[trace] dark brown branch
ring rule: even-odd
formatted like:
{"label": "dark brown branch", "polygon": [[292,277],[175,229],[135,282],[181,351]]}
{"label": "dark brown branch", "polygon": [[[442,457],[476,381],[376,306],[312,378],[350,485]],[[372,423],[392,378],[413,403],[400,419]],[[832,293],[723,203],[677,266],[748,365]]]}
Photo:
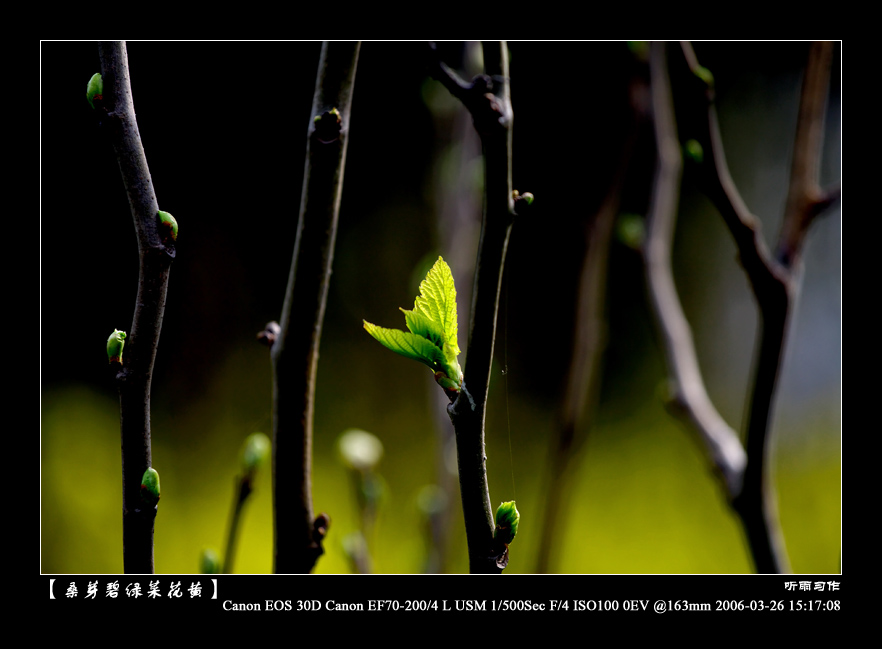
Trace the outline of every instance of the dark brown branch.
{"label": "dark brown branch", "polygon": [[160,333],[166,297],[170,266],[175,253],[174,248],[163,245],[157,225],[158,206],[140,137],[134,111],[125,42],[100,42],[99,49],[104,89],[102,125],[109,131],[128,197],[137,235],[140,262],[138,290],[132,326],[126,341],[122,368],[117,375],[120,400],[123,476],[123,525],[124,569],[126,573],[153,573],[153,524],[157,507],[146,507],[140,496],[140,486],[143,473],[151,464],[150,409],[150,393],[152,374]]}
{"label": "dark brown branch", "polygon": [[[757,220],[750,213],[738,194],[727,168],[714,105],[712,87],[706,85],[704,100],[707,106],[704,120],[692,126],[702,146],[711,153],[702,166],[708,194],[717,206],[736,242],[741,262],[750,281],[760,312],[759,342],[748,409],[746,439],[747,463],[743,488],[733,502],[733,507],[742,518],[757,571],[765,573],[788,572],[789,566],[778,519],[775,491],[768,464],[770,440],[769,427],[791,309],[798,287],[799,275],[794,265],[799,258],[805,235],[812,220],[838,197],[838,190],[823,193],[816,187],[830,62],[830,44],[814,44],[811,48],[802,91],[787,206],[775,257],[770,255],[761,235]],[[690,46],[684,42],[683,52],[691,71],[699,71],[697,60]]]}
{"label": "dark brown branch", "polygon": [[689,324],[682,310],[674,280],[671,258],[679,196],[682,163],[663,43],[652,43],[650,63],[652,102],[658,160],[647,224],[646,238],[643,251],[646,268],[646,281],[665,353],[670,385],[672,409],[697,431],[716,470],[722,478],[730,500],[740,492],[747,457],[737,435],[719,414],[708,396],[701,373]]}
{"label": "dark brown branch", "polygon": [[707,194],[719,210],[738,248],[740,260],[754,293],[760,313],[759,344],[747,419],[746,446],[747,461],[742,488],[732,499],[732,506],[741,518],[757,573],[777,573],[790,571],[778,520],[774,484],[770,477],[767,460],[768,428],[786,327],[786,316],[789,305],[788,271],[772,258],[762,236],[759,221],[750,212],[737,190],[728,169],[714,102],[713,82],[704,76],[690,45],[683,42],[682,51],[693,74],[691,88],[686,89],[695,105],[705,104],[694,124],[689,125],[691,135],[697,139],[705,151],[701,177]]}
{"label": "dark brown branch", "polygon": [[447,408],[455,429],[460,486],[468,546],[470,573],[499,573],[505,567],[502,549],[492,539],[495,526],[487,481],[484,430],[487,397],[495,337],[497,311],[506,250],[514,214],[514,205],[511,172],[512,111],[509,93],[507,44],[494,42],[483,44],[486,76],[479,77],[470,85],[462,84],[438,61],[432,72],[470,111],[482,142],[485,178],[484,216],[475,273],[469,339],[463,387],[458,398]]}
{"label": "dark brown branch", "polygon": [[309,128],[300,214],[289,280],[278,334],[271,351],[274,373],[273,409],[273,477],[275,532],[275,573],[310,573],[323,550],[312,508],[311,476],[314,393],[320,340],[331,271],[345,164],[352,94],[359,49],[358,42],[324,42],[322,50]]}

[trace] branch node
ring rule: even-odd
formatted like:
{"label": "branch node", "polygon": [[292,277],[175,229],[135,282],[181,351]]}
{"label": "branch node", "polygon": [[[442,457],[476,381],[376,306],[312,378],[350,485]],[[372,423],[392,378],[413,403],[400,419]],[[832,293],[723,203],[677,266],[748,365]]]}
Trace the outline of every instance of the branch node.
{"label": "branch node", "polygon": [[317,141],[323,144],[329,144],[340,141],[339,140],[342,129],[342,119],[340,111],[336,107],[317,116],[313,120],[315,129],[314,134]]}
{"label": "branch node", "polygon": [[281,326],[275,321],[271,321],[266,324],[265,329],[258,333],[256,337],[259,343],[268,347],[272,348],[279,335],[281,334]]}

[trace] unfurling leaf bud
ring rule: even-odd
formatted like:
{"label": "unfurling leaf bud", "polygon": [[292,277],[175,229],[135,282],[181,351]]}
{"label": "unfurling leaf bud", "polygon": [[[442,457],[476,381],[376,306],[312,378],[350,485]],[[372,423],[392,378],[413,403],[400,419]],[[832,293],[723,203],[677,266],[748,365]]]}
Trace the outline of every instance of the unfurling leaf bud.
{"label": "unfurling leaf bud", "polygon": [[510,501],[501,503],[496,512],[496,528],[494,534],[495,539],[507,545],[516,537],[519,521],[519,513],[516,508],[515,501]]}
{"label": "unfurling leaf bud", "polygon": [[159,220],[159,225],[160,235],[164,243],[171,239],[171,241],[176,241],[178,230],[178,225],[172,214],[162,211],[158,211],[157,216]]}
{"label": "unfurling leaf bud", "polygon": [[95,101],[99,101],[103,99],[103,80],[100,73],[97,73],[92,76],[87,85],[87,92],[86,94],[88,102],[93,109],[95,108]]}
{"label": "unfurling leaf bud", "polygon": [[126,332],[115,329],[108,339],[107,344],[107,352],[109,363],[115,363],[122,364],[122,356],[124,344],[125,344]]}
{"label": "unfurling leaf bud", "polygon": [[221,565],[220,560],[216,552],[210,548],[205,548],[202,552],[200,560],[200,574],[221,574]]}
{"label": "unfurling leaf bud", "polygon": [[144,502],[151,506],[155,506],[160,499],[160,487],[159,474],[154,468],[150,467],[143,473],[141,484],[141,497]]}
{"label": "unfurling leaf bud", "polygon": [[248,477],[253,477],[256,472],[266,461],[270,454],[271,444],[269,438],[264,433],[258,432],[249,436],[245,441],[240,458],[242,470]]}

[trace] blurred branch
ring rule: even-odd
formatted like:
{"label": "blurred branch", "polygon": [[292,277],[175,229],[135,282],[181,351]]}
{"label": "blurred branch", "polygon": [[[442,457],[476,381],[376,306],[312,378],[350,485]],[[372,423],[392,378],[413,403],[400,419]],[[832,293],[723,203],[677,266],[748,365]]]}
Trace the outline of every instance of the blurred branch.
{"label": "blurred branch", "polygon": [[[437,184],[433,193],[437,201],[437,227],[440,252],[450,266],[460,303],[470,304],[477,246],[477,233],[480,226],[482,195],[475,181],[472,163],[480,154],[480,140],[472,125],[470,115],[460,101],[446,120],[436,114],[436,139],[447,137],[447,142],[440,154],[433,175]],[[433,414],[438,442],[436,469],[436,481],[446,498],[434,498],[435,503],[443,501],[443,506],[433,510],[428,517],[431,540],[426,572],[442,573],[447,571],[449,538],[451,530],[450,519],[455,514],[453,505],[457,498],[456,471],[451,468],[450,453],[454,451],[456,443],[447,408],[449,400],[445,392],[439,389],[435,380],[427,381],[433,404]],[[480,57],[479,42],[470,41],[462,44],[460,59],[463,64]],[[468,312],[458,309],[458,331],[468,331]],[[451,180],[445,170],[448,165],[456,170],[455,178]]]}
{"label": "blurred branch", "polygon": [[279,331],[271,350],[274,374],[273,407],[273,480],[275,529],[275,573],[309,573],[323,551],[321,543],[327,522],[313,517],[311,483],[311,456],[315,384],[320,340],[332,264],[345,163],[352,95],[359,48],[358,42],[324,42],[322,49],[309,127],[300,214],[292,262]]}
{"label": "blurred branch", "polygon": [[554,543],[565,536],[563,512],[567,511],[571,493],[570,484],[576,462],[594,424],[602,377],[603,356],[607,345],[606,293],[610,244],[628,170],[641,128],[649,115],[646,99],[648,89],[643,72],[646,63],[637,61],[635,56],[635,71],[630,82],[631,122],[613,178],[599,208],[586,219],[584,231],[585,242],[578,288],[573,336],[572,353],[557,424],[553,429],[545,473],[545,486],[542,493],[543,517],[539,549],[536,554],[536,573],[546,573],[554,570],[553,562],[559,556]]}
{"label": "blurred branch", "polygon": [[825,41],[811,44],[802,88],[789,187],[783,222],[776,251],[776,260],[788,267],[794,266],[799,257],[805,236],[813,220],[839,199],[840,191],[839,186],[822,191],[819,185],[819,174],[830,72],[833,49],[833,42]]}
{"label": "blurred branch", "polygon": [[664,43],[654,42],[651,46],[650,64],[652,105],[658,162],[647,222],[646,237],[643,250],[647,285],[665,355],[671,389],[670,405],[673,411],[687,421],[699,435],[714,466],[723,479],[730,499],[740,492],[747,457],[737,435],[719,414],[708,396],[701,373],[690,328],[680,303],[674,279],[671,258],[679,196],[682,162],[667,68]]}
{"label": "blurred branch", "polygon": [[268,437],[260,431],[247,436],[240,455],[240,472],[235,481],[233,505],[230,518],[227,541],[226,552],[224,557],[223,572],[229,574],[233,572],[233,568],[242,512],[246,503],[254,488],[254,481],[261,467],[266,463],[271,451],[271,443]]}
{"label": "blurred branch", "polygon": [[743,487],[732,499],[732,506],[742,519],[757,571],[763,573],[788,572],[789,565],[778,518],[775,492],[768,465],[771,411],[779,374],[790,314],[799,287],[799,273],[794,261],[799,259],[805,235],[815,216],[837,199],[837,190],[824,193],[817,189],[818,160],[821,152],[821,137],[829,74],[831,44],[812,44],[802,90],[787,206],[775,258],[771,256],[761,234],[758,221],[749,211],[737,191],[728,171],[714,103],[713,81],[705,69],[700,66],[690,45],[683,42],[681,51],[692,74],[692,86],[686,89],[695,104],[706,106],[703,116],[688,125],[706,153],[701,169],[706,191],[719,210],[735,240],[740,259],[752,287],[760,313],[759,347],[755,362],[753,386],[749,398],[746,438],[747,463]]}
{"label": "blurred branch", "polygon": [[151,463],[150,396],[152,375],[166,299],[170,265],[175,255],[174,244],[164,245],[159,232],[157,216],[159,209],[138,129],[133,103],[125,42],[99,42],[99,51],[104,89],[103,101],[97,107],[102,113],[101,124],[109,132],[128,197],[137,236],[139,252],[139,272],[138,289],[132,326],[127,338],[122,368],[116,376],[120,397],[120,412],[122,444],[124,569],[126,573],[153,573],[153,527],[157,506],[146,506],[141,497],[141,478]]}
{"label": "blurred branch", "polygon": [[236,548],[240,526],[241,515],[245,504],[252,491],[252,482],[248,475],[240,475],[235,478],[234,496],[228,530],[226,550],[224,555],[223,566],[223,574],[231,574],[233,570]]}
{"label": "blurred branch", "polygon": [[495,335],[498,304],[508,238],[515,213],[511,175],[512,111],[509,90],[507,45],[503,42],[482,43],[486,75],[480,75],[468,84],[459,79],[437,56],[432,58],[432,75],[460,99],[472,115],[476,129],[481,138],[484,158],[485,186],[484,216],[475,273],[469,339],[463,387],[455,402],[447,406],[456,436],[460,487],[468,546],[470,573],[500,573],[505,566],[504,548],[498,548],[493,538],[495,526],[487,482],[484,426]]}

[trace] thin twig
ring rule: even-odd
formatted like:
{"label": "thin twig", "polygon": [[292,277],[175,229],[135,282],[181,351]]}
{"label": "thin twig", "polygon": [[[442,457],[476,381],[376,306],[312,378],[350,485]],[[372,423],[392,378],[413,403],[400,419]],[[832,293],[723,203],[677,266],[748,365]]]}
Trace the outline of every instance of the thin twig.
{"label": "thin twig", "polygon": [[828,41],[812,43],[803,83],[787,201],[776,252],[776,260],[788,267],[793,267],[798,260],[805,236],[813,220],[839,198],[838,187],[823,192],[819,185],[820,165],[833,44]]}
{"label": "thin twig", "polygon": [[153,529],[156,507],[146,506],[139,495],[142,475],[151,464],[150,405],[150,387],[165,305],[170,265],[176,253],[172,244],[163,245],[158,228],[157,215],[159,209],[139,133],[134,111],[125,42],[100,42],[99,50],[104,88],[102,125],[109,131],[127,193],[137,235],[140,262],[138,289],[132,326],[126,341],[122,368],[116,376],[120,395],[123,477],[123,527],[124,569],[126,573],[153,573]]}
{"label": "thin twig", "polygon": [[310,573],[323,550],[321,543],[328,518],[313,516],[311,478],[314,395],[320,340],[331,271],[345,164],[352,94],[359,50],[358,42],[324,42],[322,49],[309,129],[299,222],[279,333],[271,349],[274,373],[273,408],[273,481],[275,528],[275,573]]}
{"label": "thin twig", "polygon": [[226,549],[223,560],[223,574],[232,574],[235,558],[236,548],[239,532],[241,516],[245,504],[252,491],[252,482],[247,474],[239,475],[235,480],[234,499],[229,524]]}

